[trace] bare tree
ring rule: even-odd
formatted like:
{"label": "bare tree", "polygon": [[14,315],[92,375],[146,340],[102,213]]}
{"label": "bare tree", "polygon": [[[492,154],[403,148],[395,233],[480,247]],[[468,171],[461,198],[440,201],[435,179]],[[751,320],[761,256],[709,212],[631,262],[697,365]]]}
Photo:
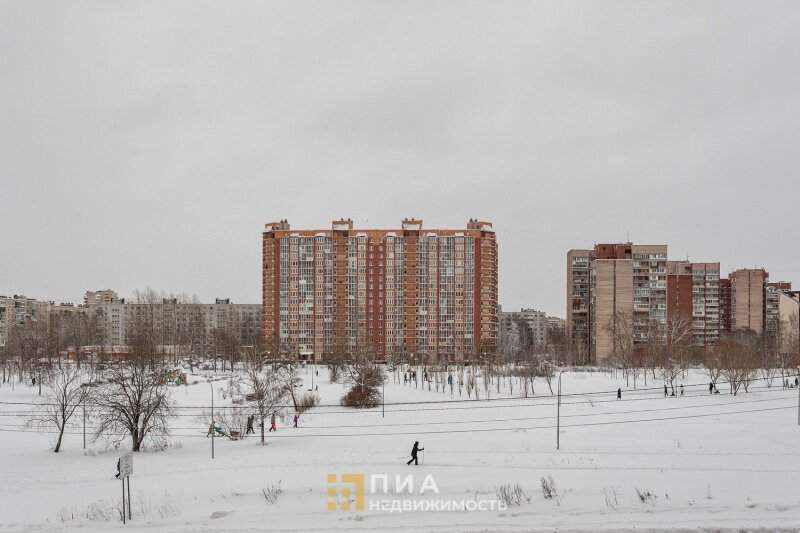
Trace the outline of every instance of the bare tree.
{"label": "bare tree", "polygon": [[616,312],[605,326],[605,329],[611,338],[612,344],[611,360],[622,368],[627,384],[632,371],[634,371],[634,387],[636,378],[634,357],[635,353],[635,348],[634,325],[631,313],[620,312]]}
{"label": "bare tree", "polygon": [[755,332],[748,330],[733,332],[722,339],[718,347],[721,373],[729,382],[731,394],[736,395],[742,386],[747,390],[749,383],[756,371],[759,344],[760,340]]}
{"label": "bare tree", "polygon": [[124,433],[130,435],[133,451],[138,453],[145,438],[155,433],[168,434],[168,418],[172,411],[169,399],[169,392],[161,371],[162,367],[151,368],[146,364],[146,360],[138,360],[130,363],[116,365],[107,371],[107,383],[97,389],[93,402],[97,409],[98,419],[96,438],[107,432],[117,437]]}
{"label": "bare tree", "polygon": [[691,319],[679,314],[668,319],[665,325],[665,331],[663,337],[665,343],[661,352],[661,370],[665,384],[669,386],[673,395],[675,394],[675,381],[688,366],[689,359],[693,337],[692,324]]}
{"label": "bare tree", "polygon": [[265,419],[283,407],[287,398],[287,391],[285,379],[283,373],[287,370],[282,365],[268,364],[266,365],[249,365],[247,373],[247,382],[250,392],[246,397],[247,401],[253,408],[259,418],[261,425],[261,444],[265,445]]}
{"label": "bare tree", "polygon": [[46,401],[43,405],[43,411],[29,422],[47,427],[55,427],[58,433],[57,441],[53,451],[57,454],[61,448],[64,431],[69,421],[79,406],[86,400],[87,390],[81,382],[81,370],[68,364],[58,366],[51,374],[46,390]]}

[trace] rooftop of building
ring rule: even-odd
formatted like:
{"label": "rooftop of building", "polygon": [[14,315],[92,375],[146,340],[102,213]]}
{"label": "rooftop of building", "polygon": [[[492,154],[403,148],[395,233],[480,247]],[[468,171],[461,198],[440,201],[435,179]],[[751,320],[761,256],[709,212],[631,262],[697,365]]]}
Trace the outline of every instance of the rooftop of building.
{"label": "rooftop of building", "polygon": [[434,234],[475,234],[485,232],[494,232],[492,222],[470,218],[465,228],[440,228],[428,229],[423,227],[423,219],[411,218],[403,218],[398,228],[355,228],[352,218],[332,220],[330,229],[310,229],[292,230],[288,220],[284,219],[279,221],[265,224],[264,233],[272,233],[278,236],[294,235],[305,236],[327,235],[336,232],[350,232],[363,233],[370,236],[380,236],[390,233],[404,234],[410,232],[418,232],[423,235],[427,232]]}

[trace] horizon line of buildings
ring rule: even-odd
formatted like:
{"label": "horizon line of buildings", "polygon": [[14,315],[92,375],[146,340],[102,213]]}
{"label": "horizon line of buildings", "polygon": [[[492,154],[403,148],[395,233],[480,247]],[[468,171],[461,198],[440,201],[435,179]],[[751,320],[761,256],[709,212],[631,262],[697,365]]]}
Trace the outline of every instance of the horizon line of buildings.
{"label": "horizon line of buildings", "polygon": [[746,330],[762,336],[777,350],[788,351],[791,335],[797,335],[800,293],[791,290],[791,282],[770,282],[768,273],[764,268],[735,270],[726,277],[720,277],[720,262],[670,261],[667,255],[667,245],[640,245],[628,243],[596,244],[593,249],[572,249],[567,252],[566,313],[566,334],[573,350],[587,362],[595,362],[607,359],[614,354],[621,333],[630,334],[636,347],[641,347],[649,343],[665,343],[670,330],[683,327],[691,330],[692,345],[701,347],[717,345],[722,335],[739,330]]}
{"label": "horizon line of buildings", "polygon": [[188,302],[176,297],[151,295],[147,301],[121,299],[111,288],[98,291],[86,291],[83,304],[61,303],[33,299],[22,295],[0,296],[0,348],[7,344],[12,327],[30,321],[44,323],[56,327],[72,318],[85,317],[92,331],[86,331],[79,343],[85,346],[98,347],[113,355],[124,355],[127,351],[136,321],[148,320],[154,338],[154,344],[171,353],[176,353],[187,347],[199,355],[204,355],[214,348],[222,332],[242,345],[253,345],[259,343],[261,338],[261,304],[234,304],[227,298],[217,298],[214,303]]}
{"label": "horizon line of buildings", "polygon": [[503,354],[513,356],[525,350],[530,350],[541,353],[549,349],[553,342],[562,339],[565,329],[565,319],[550,315],[545,312],[531,308],[522,308],[518,311],[504,311],[500,305],[498,311],[498,351]]}

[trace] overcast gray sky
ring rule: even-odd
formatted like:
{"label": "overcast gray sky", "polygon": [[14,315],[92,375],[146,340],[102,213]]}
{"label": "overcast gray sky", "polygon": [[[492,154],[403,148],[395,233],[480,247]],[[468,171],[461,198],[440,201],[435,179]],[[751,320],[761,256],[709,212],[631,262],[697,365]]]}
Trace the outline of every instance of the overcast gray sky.
{"label": "overcast gray sky", "polygon": [[722,262],[723,270],[764,265],[774,278],[800,282],[797,212],[800,93],[800,2],[433,2],[251,2],[1,1],[0,19],[0,294],[19,292],[38,298],[78,301],[85,289],[111,287],[126,295],[143,286],[198,295],[203,301],[226,295],[241,303],[260,302],[260,237],[263,223],[287,217],[295,228],[328,227],[331,219],[351,216],[358,226],[396,227],[404,216],[423,218],[427,227],[463,227],[471,216],[494,222],[500,247],[500,300],[506,309],[529,305],[564,316],[565,251],[603,241],[668,242],[671,258]]}

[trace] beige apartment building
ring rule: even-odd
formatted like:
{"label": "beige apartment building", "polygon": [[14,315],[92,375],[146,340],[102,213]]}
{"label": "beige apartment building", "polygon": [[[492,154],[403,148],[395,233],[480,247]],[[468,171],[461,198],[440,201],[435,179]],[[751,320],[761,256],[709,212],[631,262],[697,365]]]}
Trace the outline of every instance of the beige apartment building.
{"label": "beige apartment building", "polygon": [[602,360],[607,358],[615,352],[619,336],[631,331],[633,324],[634,301],[633,262],[631,258],[625,259],[597,258],[594,262],[592,272],[592,328],[593,334],[591,351],[595,360]]}
{"label": "beige apartment building", "polygon": [[598,244],[592,250],[584,249],[570,250],[567,254],[567,308],[566,333],[576,354],[588,354],[584,361],[601,361],[612,355],[616,349],[615,340],[619,338],[624,327],[633,338],[635,344],[642,344],[649,341],[653,335],[660,335],[666,320],[667,298],[667,245],[638,245],[630,243]]}
{"label": "beige apartment building", "polygon": [[730,295],[731,299],[731,330],[750,330],[760,335],[765,329],[765,298],[768,273],[763,269],[739,269],[729,274],[731,289]]}
{"label": "beige apartment building", "polygon": [[780,353],[796,353],[800,347],[800,291],[779,291],[778,304],[779,316],[778,345]]}

